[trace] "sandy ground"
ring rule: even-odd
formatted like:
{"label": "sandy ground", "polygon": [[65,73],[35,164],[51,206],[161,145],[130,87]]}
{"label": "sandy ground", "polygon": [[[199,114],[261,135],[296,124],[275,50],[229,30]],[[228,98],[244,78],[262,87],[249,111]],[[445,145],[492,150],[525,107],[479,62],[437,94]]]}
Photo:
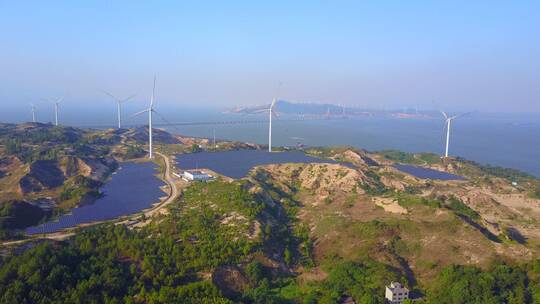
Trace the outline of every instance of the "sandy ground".
{"label": "sandy ground", "polygon": [[409,212],[405,208],[399,205],[395,199],[391,198],[387,198],[375,197],[374,196],[373,201],[376,205],[381,207],[387,212],[398,214],[406,214]]}

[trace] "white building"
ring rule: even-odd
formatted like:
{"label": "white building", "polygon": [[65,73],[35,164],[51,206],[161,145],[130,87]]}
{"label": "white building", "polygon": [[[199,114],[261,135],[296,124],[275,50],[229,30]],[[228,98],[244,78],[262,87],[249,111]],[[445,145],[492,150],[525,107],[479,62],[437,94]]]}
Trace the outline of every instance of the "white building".
{"label": "white building", "polygon": [[399,304],[403,303],[404,300],[409,299],[409,290],[405,287],[403,287],[400,283],[396,282],[391,282],[389,286],[386,286],[386,290],[385,297],[386,298],[388,303],[393,304]]}
{"label": "white building", "polygon": [[207,174],[202,171],[198,170],[187,170],[183,172],[181,176],[184,180],[189,181],[208,181],[212,179],[213,178],[211,175]]}

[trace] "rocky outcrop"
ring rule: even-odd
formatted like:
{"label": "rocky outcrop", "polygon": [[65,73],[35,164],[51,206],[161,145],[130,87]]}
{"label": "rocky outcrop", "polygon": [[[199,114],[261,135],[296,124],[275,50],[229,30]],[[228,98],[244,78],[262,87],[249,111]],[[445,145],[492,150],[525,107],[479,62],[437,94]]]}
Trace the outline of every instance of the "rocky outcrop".
{"label": "rocky outcrop", "polygon": [[232,298],[239,296],[247,287],[249,283],[248,279],[244,276],[238,267],[234,266],[223,266],[216,268],[212,274],[212,281],[220,290],[224,296]]}
{"label": "rocky outcrop", "polygon": [[347,150],[347,151],[340,153],[336,154],[333,158],[350,162],[358,166],[368,167],[371,166],[378,166],[379,164],[365,153],[366,152],[360,151]]}
{"label": "rocky outcrop", "polygon": [[346,192],[351,192],[355,191],[359,193],[363,193],[362,189],[358,187],[361,184],[367,182],[368,178],[364,175],[362,171],[349,168],[339,164],[282,164],[280,165],[270,165],[266,167],[273,179],[289,184],[295,184],[304,189],[310,190],[321,195],[327,195],[338,190]]}

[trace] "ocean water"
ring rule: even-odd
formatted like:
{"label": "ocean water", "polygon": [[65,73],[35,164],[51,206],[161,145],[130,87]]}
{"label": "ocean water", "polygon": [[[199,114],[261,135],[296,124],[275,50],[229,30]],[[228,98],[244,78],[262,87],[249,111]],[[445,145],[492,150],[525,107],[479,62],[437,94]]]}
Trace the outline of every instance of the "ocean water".
{"label": "ocean water", "polygon": [[[290,121],[286,117],[273,121],[273,145],[293,146],[299,143],[309,146],[352,146],[372,151],[392,149],[408,152],[432,152],[440,155],[444,153],[446,131],[444,127],[444,120],[436,118],[426,119],[411,119],[360,117],[345,119]],[[456,120],[452,123],[449,156],[458,156],[484,164],[488,164],[522,170],[540,178],[540,120],[533,116],[504,116],[473,114]],[[268,123],[257,124],[231,125],[210,125],[167,127],[170,132],[202,137],[212,138],[215,131],[216,138],[266,144],[268,136]],[[239,115],[224,114],[218,115],[183,117],[174,121],[222,120],[255,119],[265,120],[267,116],[255,115]]]}
{"label": "ocean water", "polygon": [[[319,146],[348,145],[372,151],[387,149],[394,149],[409,152],[431,152],[442,154],[444,150],[445,129],[442,117],[419,119],[408,119],[373,117],[352,117],[345,119],[290,121],[291,116],[282,116],[273,123],[273,145],[295,146],[298,142],[308,146]],[[451,131],[450,156],[459,156],[484,164],[488,164],[518,169],[540,177],[540,114],[496,114],[474,113],[454,121]],[[266,121],[261,123],[226,125],[182,125],[164,128],[170,132],[193,136],[212,138],[214,132],[219,139],[267,144],[268,128]],[[155,123],[163,123],[162,115],[168,122],[203,122],[253,120],[267,121],[267,115],[222,114],[221,110],[178,107],[156,103],[156,109],[161,115],[155,115]],[[114,104],[103,103],[103,110],[91,105],[82,106],[65,102],[59,119],[63,124],[82,126],[114,126],[116,117]],[[0,122],[15,122],[28,121],[30,117],[29,110],[21,107],[0,112]],[[145,104],[135,102],[131,104],[127,103],[124,109],[125,125],[145,124],[145,117],[131,118],[131,114],[144,108]],[[45,122],[53,120],[52,109],[42,107],[38,112],[38,120]]]}

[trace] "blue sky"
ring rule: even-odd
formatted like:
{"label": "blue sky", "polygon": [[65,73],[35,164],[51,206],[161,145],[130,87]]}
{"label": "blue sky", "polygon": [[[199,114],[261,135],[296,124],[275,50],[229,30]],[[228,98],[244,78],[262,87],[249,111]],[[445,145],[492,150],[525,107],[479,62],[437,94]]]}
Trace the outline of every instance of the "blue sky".
{"label": "blue sky", "polygon": [[[0,82],[0,104],[20,104],[46,97],[65,95],[69,102],[101,102],[106,99],[98,90],[104,89],[120,95],[136,93],[140,100],[148,98],[154,72],[158,78],[158,100],[163,103],[186,106],[202,105],[219,107],[267,103],[276,94],[285,99],[301,101],[330,102],[373,107],[411,106],[432,107],[433,101],[445,108],[457,110],[540,112],[540,1],[393,1],[203,1],[1,1],[0,6]],[[284,83],[278,93],[276,85]]]}

